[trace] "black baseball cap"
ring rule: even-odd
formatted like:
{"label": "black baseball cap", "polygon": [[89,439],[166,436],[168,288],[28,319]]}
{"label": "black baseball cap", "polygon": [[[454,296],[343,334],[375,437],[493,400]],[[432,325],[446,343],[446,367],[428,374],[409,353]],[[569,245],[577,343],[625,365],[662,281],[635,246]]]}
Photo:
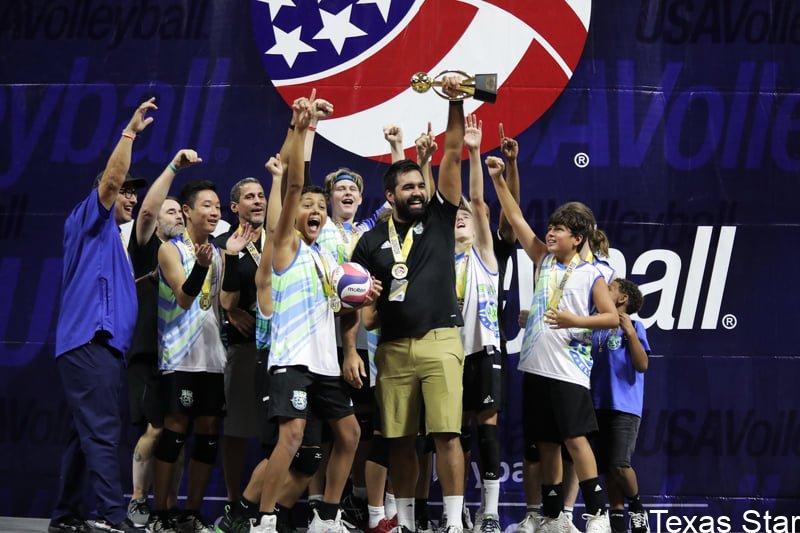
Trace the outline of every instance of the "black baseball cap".
{"label": "black baseball cap", "polygon": [[[126,174],[123,186],[128,186],[137,189],[141,188],[147,185],[147,181],[144,179],[135,177],[128,172]],[[95,178],[93,184],[93,188],[97,188],[104,172],[102,170]]]}

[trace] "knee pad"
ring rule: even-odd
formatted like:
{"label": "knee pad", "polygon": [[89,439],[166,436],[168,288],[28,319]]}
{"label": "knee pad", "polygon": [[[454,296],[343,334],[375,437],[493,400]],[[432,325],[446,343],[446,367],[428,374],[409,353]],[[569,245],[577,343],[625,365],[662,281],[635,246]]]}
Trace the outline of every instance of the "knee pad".
{"label": "knee pad", "polygon": [[172,431],[165,427],[163,429],[155,447],[154,456],[157,460],[169,463],[175,463],[177,460],[184,445],[187,435],[184,433],[179,433]]}
{"label": "knee pad", "polygon": [[478,425],[479,448],[483,472],[483,479],[499,479],[500,461],[500,450],[499,441],[497,435],[497,427],[494,425]]}
{"label": "knee pad", "polygon": [[389,462],[389,445],[387,439],[380,435],[374,435],[372,439],[371,438],[368,460],[377,464],[385,468],[388,468]]}
{"label": "knee pad", "polygon": [[357,419],[360,430],[360,441],[370,441],[373,437],[374,430],[373,417],[372,413],[365,413],[357,417]]}
{"label": "knee pad", "polygon": [[202,463],[211,465],[215,464],[217,455],[219,435],[201,435],[195,434],[194,439],[194,444],[191,458],[194,460]]}
{"label": "knee pad", "polygon": [[524,459],[530,463],[540,463],[540,454],[538,449],[535,444],[531,444],[526,446],[524,450]]}
{"label": "knee pad", "polygon": [[316,445],[311,447],[303,447],[299,448],[294,457],[290,466],[292,470],[301,475],[309,477],[313,476],[317,471],[322,461],[323,455],[322,449]]}
{"label": "knee pad", "polygon": [[470,453],[471,451],[472,438],[471,427],[466,426],[462,426],[461,430],[460,441],[462,449],[465,454]]}

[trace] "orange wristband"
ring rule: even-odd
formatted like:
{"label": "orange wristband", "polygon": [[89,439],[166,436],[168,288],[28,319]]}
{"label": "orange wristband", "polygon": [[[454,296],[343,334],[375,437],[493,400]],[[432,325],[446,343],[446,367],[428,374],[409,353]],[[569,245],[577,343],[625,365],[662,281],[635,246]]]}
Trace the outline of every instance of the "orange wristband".
{"label": "orange wristband", "polygon": [[307,129],[310,131],[315,132],[317,128],[313,125],[309,125]]}
{"label": "orange wristband", "polygon": [[136,134],[132,132],[126,131],[128,130],[123,130],[121,135],[133,141],[136,137]]}

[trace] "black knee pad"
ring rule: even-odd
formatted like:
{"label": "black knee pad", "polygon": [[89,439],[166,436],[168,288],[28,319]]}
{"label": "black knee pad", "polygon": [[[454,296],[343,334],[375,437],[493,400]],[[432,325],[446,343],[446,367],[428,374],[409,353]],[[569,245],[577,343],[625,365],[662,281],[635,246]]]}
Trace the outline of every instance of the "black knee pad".
{"label": "black knee pad", "polygon": [[388,468],[389,462],[389,443],[382,435],[374,435],[371,440],[369,454],[367,459],[385,468]]}
{"label": "black knee pad", "polygon": [[360,430],[360,442],[369,441],[373,438],[374,429],[373,418],[373,413],[364,413],[356,417],[358,422]]}
{"label": "black knee pad", "polygon": [[540,463],[540,453],[538,449],[535,444],[531,444],[526,446],[524,450],[524,459],[530,463]]}
{"label": "black knee pad", "polygon": [[493,425],[478,425],[479,448],[483,472],[483,479],[499,479],[500,463],[500,447],[497,435],[497,426]]}
{"label": "black knee pad", "polygon": [[471,451],[472,438],[471,427],[467,426],[462,426],[461,430],[460,441],[462,449],[465,454],[470,453]]}
{"label": "black knee pad", "polygon": [[292,470],[301,475],[311,477],[317,472],[322,461],[323,455],[322,449],[318,446],[311,446],[309,447],[303,447],[299,448],[294,457],[290,466]]}
{"label": "black knee pad", "polygon": [[196,461],[206,464],[212,465],[216,463],[219,435],[205,435],[195,434],[191,458]]}
{"label": "black knee pad", "polygon": [[175,463],[177,460],[184,445],[187,435],[183,433],[178,433],[163,427],[154,451],[154,456],[157,460],[169,463]]}

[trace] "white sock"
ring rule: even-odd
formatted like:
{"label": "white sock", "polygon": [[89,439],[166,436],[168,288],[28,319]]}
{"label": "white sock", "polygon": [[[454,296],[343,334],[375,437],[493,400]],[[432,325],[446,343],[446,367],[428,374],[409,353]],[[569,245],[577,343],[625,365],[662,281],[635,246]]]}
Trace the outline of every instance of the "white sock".
{"label": "white sock", "polygon": [[359,487],[353,486],[352,491],[353,496],[357,498],[362,500],[366,499],[367,496],[366,487]]}
{"label": "white sock", "polygon": [[374,507],[368,505],[368,528],[376,528],[380,521],[385,518],[385,510],[384,506]]}
{"label": "white sock", "polygon": [[483,480],[482,485],[483,515],[490,515],[499,516],[498,509],[500,482],[497,478],[492,480]]}
{"label": "white sock", "polygon": [[386,492],[384,498],[385,516],[390,520],[397,515],[397,511],[396,500],[393,494]]}
{"label": "white sock", "polygon": [[444,496],[443,499],[444,506],[447,519],[446,527],[452,526],[463,529],[462,515],[463,499],[463,495],[459,496]]}
{"label": "white sock", "polygon": [[323,494],[309,494],[308,499],[308,501],[322,501],[323,499]]}
{"label": "white sock", "polygon": [[574,521],[573,520],[573,512],[574,508],[565,506],[563,509],[563,511],[567,516],[570,522]]}
{"label": "white sock", "polygon": [[414,510],[415,500],[414,498],[396,498],[397,513],[398,521],[398,526],[404,526],[414,532],[416,528],[415,523],[415,514]]}

